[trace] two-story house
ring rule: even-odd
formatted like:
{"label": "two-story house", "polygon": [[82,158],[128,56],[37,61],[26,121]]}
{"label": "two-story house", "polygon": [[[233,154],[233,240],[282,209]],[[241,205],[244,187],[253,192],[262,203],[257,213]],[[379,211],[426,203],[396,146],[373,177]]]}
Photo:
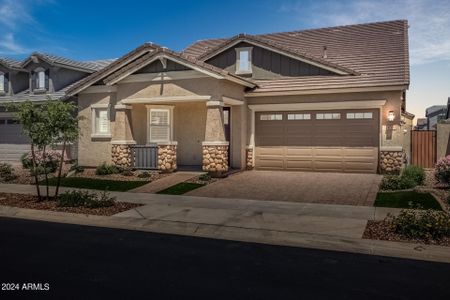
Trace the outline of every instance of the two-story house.
{"label": "two-story house", "polygon": [[69,87],[82,79],[108,65],[113,60],[106,60],[86,62],[81,62],[57,56],[37,52],[32,54],[23,61],[18,61],[4,58],[0,58],[0,153],[1,161],[17,161],[20,156],[25,152],[29,150],[29,143],[27,138],[22,133],[22,128],[15,118],[13,113],[7,111],[7,104],[14,102],[20,102],[29,100],[38,103],[42,103],[48,99],[57,100],[64,96],[66,91]]}

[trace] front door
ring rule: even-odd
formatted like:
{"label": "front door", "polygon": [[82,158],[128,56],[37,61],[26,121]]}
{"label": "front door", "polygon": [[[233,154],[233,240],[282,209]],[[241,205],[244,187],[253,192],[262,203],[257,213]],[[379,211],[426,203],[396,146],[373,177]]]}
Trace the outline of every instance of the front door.
{"label": "front door", "polygon": [[226,142],[227,141],[229,142],[228,159],[228,163],[230,166],[230,161],[231,143],[231,137],[230,139],[231,133],[231,125],[230,127],[231,121],[231,111],[230,107],[224,107],[223,110],[224,130]]}

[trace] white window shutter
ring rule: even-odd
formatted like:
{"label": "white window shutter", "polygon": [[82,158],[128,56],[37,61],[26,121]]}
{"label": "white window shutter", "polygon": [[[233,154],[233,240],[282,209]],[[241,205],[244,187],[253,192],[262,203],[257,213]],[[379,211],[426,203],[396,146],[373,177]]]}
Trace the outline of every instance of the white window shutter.
{"label": "white window shutter", "polygon": [[150,109],[150,142],[170,141],[170,133],[171,129],[170,124],[170,110],[166,109]]}

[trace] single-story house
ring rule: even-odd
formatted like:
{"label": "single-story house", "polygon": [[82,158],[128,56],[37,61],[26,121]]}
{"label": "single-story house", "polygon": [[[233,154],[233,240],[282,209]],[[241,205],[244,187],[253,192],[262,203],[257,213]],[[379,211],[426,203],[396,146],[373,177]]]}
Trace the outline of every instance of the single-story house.
{"label": "single-story house", "polygon": [[105,162],[125,167],[152,168],[168,171],[174,170],[181,166],[197,166],[211,172],[225,172],[230,168],[242,169],[247,168],[270,170],[351,172],[371,173],[400,170],[410,148],[406,146],[413,115],[406,113],[406,91],[409,85],[408,31],[407,20],[384,22],[257,35],[240,34],[230,38],[201,40],[178,52],[150,43],[145,43],[104,68],[76,83],[67,90],[66,98],[76,98],[78,102],[81,133],[78,145],[78,164],[85,166],[96,166]]}

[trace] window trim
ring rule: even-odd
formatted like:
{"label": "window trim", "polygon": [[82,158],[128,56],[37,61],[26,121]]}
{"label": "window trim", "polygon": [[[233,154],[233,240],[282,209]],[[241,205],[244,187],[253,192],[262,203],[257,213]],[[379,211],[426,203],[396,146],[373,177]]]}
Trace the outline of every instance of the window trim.
{"label": "window trim", "polygon": [[[111,130],[111,112],[110,105],[108,104],[94,104],[90,106],[91,108],[91,138],[110,138],[112,137]],[[100,110],[104,110],[106,109],[107,110],[108,126],[108,132],[106,133],[101,133],[97,131],[96,121],[97,115],[97,111]]]}
{"label": "window trim", "polygon": [[[253,47],[238,47],[240,48],[235,48],[236,54],[235,74],[252,74],[252,53]],[[240,70],[240,53],[246,51],[248,52],[248,63],[249,67],[248,70]]]}
{"label": "window trim", "polygon": [[[311,113],[302,113],[290,112],[292,113],[287,113],[287,120],[290,121],[308,121],[312,119],[312,117]],[[302,115],[302,118],[297,119],[295,116],[297,116],[298,115]],[[292,119],[289,118],[290,115],[294,116],[294,118]],[[305,118],[305,116],[308,116],[308,118]]]}
{"label": "window trim", "polygon": [[[174,111],[174,106],[164,105],[146,105],[147,111],[147,144],[155,143],[159,144],[172,143],[174,135],[173,136],[174,121],[173,123],[174,118],[173,109]],[[151,132],[150,128],[151,124],[151,113],[152,109],[154,111],[168,111],[169,113],[168,119],[169,121],[169,139],[167,140],[158,140],[152,141],[151,136]]]}

